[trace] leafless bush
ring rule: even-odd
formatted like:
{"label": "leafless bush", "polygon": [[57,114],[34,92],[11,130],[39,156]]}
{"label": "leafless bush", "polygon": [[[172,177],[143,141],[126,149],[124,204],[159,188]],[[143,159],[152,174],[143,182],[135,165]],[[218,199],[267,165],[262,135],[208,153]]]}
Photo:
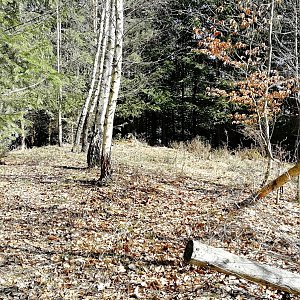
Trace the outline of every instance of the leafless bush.
{"label": "leafless bush", "polygon": [[190,141],[182,142],[174,142],[171,146],[172,148],[179,149],[186,151],[193,154],[198,157],[202,158],[203,159],[209,159],[211,155],[211,150],[212,150],[211,146],[208,141],[201,137],[197,136],[197,137]]}

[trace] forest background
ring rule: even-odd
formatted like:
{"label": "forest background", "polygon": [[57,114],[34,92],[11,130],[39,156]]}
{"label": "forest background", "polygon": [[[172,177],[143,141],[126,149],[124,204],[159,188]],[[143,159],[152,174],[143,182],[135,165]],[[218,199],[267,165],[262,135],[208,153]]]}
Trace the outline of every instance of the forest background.
{"label": "forest background", "polygon": [[[170,145],[175,141],[186,141],[200,136],[214,147],[226,146],[230,148],[258,147],[262,154],[272,159],[280,158],[293,161],[298,159],[299,129],[299,32],[299,1],[191,1],[179,1],[157,0],[153,6],[153,1],[135,1],[127,0],[124,9],[124,40],[122,80],[114,126],[114,137],[125,137],[131,134],[153,145]],[[103,1],[24,1],[2,0],[0,7],[1,70],[0,89],[0,143],[3,150],[23,142],[28,147],[67,142],[72,143],[81,110],[90,89]]]}

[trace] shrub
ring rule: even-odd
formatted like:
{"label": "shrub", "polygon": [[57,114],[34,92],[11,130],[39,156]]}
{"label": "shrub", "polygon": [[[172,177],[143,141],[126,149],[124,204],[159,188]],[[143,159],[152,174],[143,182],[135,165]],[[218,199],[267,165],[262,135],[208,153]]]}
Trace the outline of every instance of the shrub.
{"label": "shrub", "polygon": [[211,146],[208,141],[201,137],[197,136],[197,137],[190,141],[182,142],[175,142],[170,146],[173,148],[183,150],[188,152],[203,159],[209,159],[209,158],[211,154]]}

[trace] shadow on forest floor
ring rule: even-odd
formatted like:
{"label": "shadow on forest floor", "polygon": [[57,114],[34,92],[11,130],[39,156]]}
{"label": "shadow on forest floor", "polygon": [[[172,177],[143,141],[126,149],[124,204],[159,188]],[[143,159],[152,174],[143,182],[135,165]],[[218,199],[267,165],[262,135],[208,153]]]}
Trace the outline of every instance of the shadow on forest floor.
{"label": "shadow on forest floor", "polygon": [[87,167],[69,166],[64,166],[66,165],[62,166],[59,166],[55,165],[52,167],[57,168],[59,168],[69,170],[75,170],[82,171],[89,170],[89,168]]}
{"label": "shadow on forest floor", "polygon": [[[192,165],[185,173],[171,168],[172,172],[165,169],[165,164],[159,170],[156,162],[165,161],[163,154],[169,159],[171,150],[146,148],[141,146],[132,147],[121,144],[119,149],[115,147],[117,161],[114,165],[113,180],[100,188],[98,184],[99,170],[86,168],[84,158],[57,148],[40,149],[33,151],[12,153],[8,160],[8,165],[1,167],[0,184],[0,299],[27,299],[30,292],[32,299],[124,299],[136,298],[145,299],[271,299],[278,299],[276,292],[233,277],[214,272],[208,269],[186,265],[183,260],[184,247],[189,239],[196,239],[215,247],[219,247],[253,259],[299,272],[299,226],[300,206],[286,198],[277,204],[272,198],[234,213],[224,210],[231,204],[246,197],[253,185],[253,181],[241,181],[241,175],[235,176],[231,169],[238,164],[232,158],[213,168],[209,168],[198,157],[191,161]],[[136,160],[145,148],[147,161],[139,161],[134,166],[128,165],[127,154]],[[155,159],[149,160],[154,151]]]}

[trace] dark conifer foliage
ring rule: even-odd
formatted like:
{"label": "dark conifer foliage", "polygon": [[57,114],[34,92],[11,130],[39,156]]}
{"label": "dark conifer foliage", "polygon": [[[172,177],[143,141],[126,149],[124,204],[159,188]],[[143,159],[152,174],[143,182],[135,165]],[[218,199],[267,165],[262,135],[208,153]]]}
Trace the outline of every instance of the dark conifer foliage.
{"label": "dark conifer foliage", "polygon": [[[268,68],[269,41],[268,36],[271,2],[267,1],[191,1],[174,1],[166,0],[150,1],[139,1],[127,0],[125,4],[125,24],[121,94],[118,101],[114,135],[123,136],[131,134],[144,139],[153,145],[169,145],[174,141],[191,139],[200,135],[216,147],[226,144],[231,147],[260,145],[261,141],[256,140],[257,127],[233,120],[231,115],[248,116],[253,113],[248,104],[229,101],[229,93],[238,89],[237,83],[248,78],[254,72],[265,72]],[[4,145],[21,134],[30,135],[34,125],[27,117],[33,110],[37,115],[43,109],[51,118],[52,135],[58,132],[54,121],[58,111],[57,97],[58,87],[62,88],[62,112],[64,128],[64,142],[72,142],[78,116],[89,90],[93,69],[93,63],[97,48],[95,42],[98,35],[93,10],[95,1],[61,0],[59,8],[62,22],[61,51],[61,73],[56,72],[56,1],[18,1],[2,1],[0,7],[1,70],[0,87],[1,98],[0,107],[0,139]],[[273,25],[271,71],[286,79],[294,78],[299,81],[299,50],[299,6],[291,1],[275,1]],[[280,109],[269,121],[274,149],[277,143],[296,154],[299,141],[299,97],[296,84],[285,100],[280,105]],[[209,38],[219,41],[218,47],[223,45],[231,64],[219,56],[199,51],[199,42]],[[267,90],[281,92],[283,86],[277,83]],[[226,91],[227,96],[207,91],[220,90]]]}
{"label": "dark conifer foliage", "polygon": [[199,1],[165,1],[159,4],[152,11],[150,24],[153,29],[152,35],[146,40],[142,50],[139,54],[141,62],[140,66],[134,65],[133,71],[130,64],[124,71],[125,82],[135,81],[140,72],[145,76],[142,88],[137,91],[132,98],[131,92],[125,83],[123,97],[119,106],[119,123],[126,122],[130,118],[131,124],[124,128],[123,135],[131,131],[139,136],[143,137],[151,144],[169,145],[174,140],[187,140],[199,135],[204,137],[211,141],[214,145],[219,146],[226,141],[228,132],[234,137],[233,143],[240,142],[235,139],[238,135],[229,118],[230,106],[223,99],[207,96],[205,91],[208,86],[226,86],[226,70],[219,62],[202,55],[192,52],[196,46],[193,30],[206,7],[199,5]]}

